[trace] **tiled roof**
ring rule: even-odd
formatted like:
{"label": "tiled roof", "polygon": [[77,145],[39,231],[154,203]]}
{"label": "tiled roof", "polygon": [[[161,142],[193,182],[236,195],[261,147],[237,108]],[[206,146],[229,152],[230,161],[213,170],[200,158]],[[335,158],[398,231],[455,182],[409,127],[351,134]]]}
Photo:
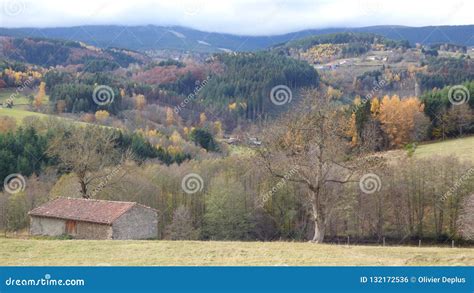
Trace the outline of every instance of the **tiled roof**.
{"label": "tiled roof", "polygon": [[29,215],[34,216],[57,218],[97,223],[106,224],[111,224],[122,215],[138,203],[133,202],[110,201],[89,199],[73,198],[63,198],[61,197],[37,207],[29,212]]}

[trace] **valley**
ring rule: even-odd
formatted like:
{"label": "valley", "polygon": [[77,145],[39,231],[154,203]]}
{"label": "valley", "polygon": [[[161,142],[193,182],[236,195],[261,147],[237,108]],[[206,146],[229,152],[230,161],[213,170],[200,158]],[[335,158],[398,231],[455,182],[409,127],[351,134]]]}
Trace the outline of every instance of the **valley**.
{"label": "valley", "polygon": [[[371,27],[340,31],[336,29],[281,35],[274,38],[247,37],[206,33],[178,27],[131,27],[119,38],[110,41],[120,26],[85,27],[93,33],[89,36],[73,27],[42,29],[29,34],[23,29],[0,29],[0,180],[6,180],[0,193],[0,229],[10,234],[29,228],[28,211],[44,203],[60,197],[136,202],[158,210],[158,241],[128,242],[87,242],[99,251],[89,259],[81,259],[81,253],[57,262],[80,241],[0,238],[8,249],[0,258],[15,266],[18,251],[31,251],[30,263],[36,265],[97,265],[105,247],[117,245],[117,249],[152,249],[203,250],[197,259],[189,259],[184,263],[199,265],[272,265],[278,262],[272,248],[289,255],[284,264],[339,265],[356,253],[346,264],[359,265],[464,265],[473,263],[464,249],[400,247],[418,242],[444,245],[453,241],[463,246],[472,245],[472,214],[474,126],[474,53],[471,42],[445,42],[437,32],[428,39],[412,32],[425,32],[426,28],[399,28],[407,34],[407,38],[394,37],[388,27]],[[144,254],[133,265],[182,264],[174,259]],[[358,247],[327,245],[320,251],[305,242],[334,242],[347,237],[357,239]],[[51,245],[59,247],[51,263],[35,254]],[[385,238],[393,240],[394,247],[377,247],[377,256],[369,256],[373,248],[362,243],[380,243]],[[473,26],[446,27],[441,30],[471,33]],[[236,247],[246,247],[239,256],[225,254]],[[131,264],[130,260],[118,258],[110,264]],[[20,184],[16,190],[9,180],[12,175]],[[341,258],[328,259],[323,257],[326,252],[330,255],[341,254]],[[142,39],[142,43],[128,41],[134,35]],[[78,32],[74,39],[63,38],[71,32]],[[462,250],[463,258],[450,255]],[[259,256],[250,251],[268,254],[268,258]],[[302,250],[291,255],[292,246]]]}

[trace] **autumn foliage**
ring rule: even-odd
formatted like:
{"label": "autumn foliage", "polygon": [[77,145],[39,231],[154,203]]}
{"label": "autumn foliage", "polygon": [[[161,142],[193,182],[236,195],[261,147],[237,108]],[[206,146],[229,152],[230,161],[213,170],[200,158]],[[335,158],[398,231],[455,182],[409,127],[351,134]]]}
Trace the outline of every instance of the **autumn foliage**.
{"label": "autumn foliage", "polygon": [[392,96],[391,98],[385,95],[380,105],[380,113],[378,117],[382,125],[383,130],[389,138],[390,145],[395,147],[402,146],[410,142],[411,133],[414,129],[416,115],[423,114],[423,105],[416,97],[412,97],[401,100],[398,96]]}
{"label": "autumn foliage", "polygon": [[373,136],[380,132],[382,135],[381,141],[385,141],[385,145],[381,146],[382,148],[389,147],[401,147],[417,139],[417,134],[420,130],[417,124],[424,119],[427,119],[423,112],[425,107],[422,102],[416,97],[410,97],[401,99],[395,95],[391,97],[386,95],[381,101],[376,96],[369,101],[362,102],[358,96],[354,101],[354,110],[349,118],[347,130],[347,135],[350,137],[353,148],[361,143],[361,136],[364,136],[364,132],[370,131],[374,132],[374,127],[380,129],[371,135]]}

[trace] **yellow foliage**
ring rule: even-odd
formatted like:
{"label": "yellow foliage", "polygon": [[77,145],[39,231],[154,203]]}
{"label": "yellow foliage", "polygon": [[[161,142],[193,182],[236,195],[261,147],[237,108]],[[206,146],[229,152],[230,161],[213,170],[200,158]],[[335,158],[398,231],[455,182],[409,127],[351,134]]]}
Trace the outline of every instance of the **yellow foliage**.
{"label": "yellow foliage", "polygon": [[232,111],[236,110],[237,106],[237,103],[235,102],[230,104],[229,103],[228,108],[231,112]]}
{"label": "yellow foliage", "polygon": [[361,105],[362,101],[361,102],[361,97],[358,95],[357,95],[354,100],[353,103],[354,105],[359,106]]}
{"label": "yellow foliage", "polygon": [[358,143],[358,137],[356,121],[356,114],[354,113],[352,113],[349,123],[348,135],[351,137],[351,144],[352,146],[356,146]]}
{"label": "yellow foliage", "polygon": [[146,136],[145,132],[147,132],[141,128],[137,129],[136,128],[135,133],[136,133],[143,136]]}
{"label": "yellow foliage", "polygon": [[104,121],[108,119],[110,116],[109,112],[108,112],[105,110],[100,110],[96,112],[95,115],[96,120],[100,121]]}
{"label": "yellow foliage", "polygon": [[180,143],[181,141],[182,143],[182,138],[180,134],[176,131],[173,131],[172,135],[170,136],[170,140],[174,145],[175,143],[175,145]]}
{"label": "yellow foliage", "polygon": [[178,146],[177,146],[172,145],[168,146],[167,150],[169,154],[173,155],[173,156],[178,154],[182,152],[181,148]]}
{"label": "yellow foliage", "polygon": [[155,129],[151,130],[149,130],[146,135],[147,137],[152,138],[158,137],[160,135],[158,131]]}
{"label": "yellow foliage", "polygon": [[145,108],[146,102],[145,96],[141,94],[140,94],[136,96],[135,95],[134,101],[135,99],[135,108],[138,110],[143,110]]}
{"label": "yellow foliage", "polygon": [[340,54],[342,50],[343,44],[322,44],[311,47],[307,50],[301,54],[301,57],[311,62],[323,63],[335,58]]}
{"label": "yellow foliage", "polygon": [[376,97],[374,97],[371,101],[371,106],[370,110],[373,117],[377,117],[379,115],[380,111],[380,103],[378,98]]}
{"label": "yellow foliage", "polygon": [[46,95],[45,88],[46,85],[45,82],[41,82],[39,86],[39,89],[37,94],[34,99],[34,105],[37,110],[39,110],[41,107],[43,103],[43,101]]}
{"label": "yellow foliage", "polygon": [[171,125],[174,124],[175,120],[174,118],[174,114],[172,109],[168,107],[166,110],[166,121],[167,125]]}
{"label": "yellow foliage", "polygon": [[332,99],[338,99],[342,96],[342,92],[339,90],[335,89],[331,86],[328,86],[327,91],[327,96]]}
{"label": "yellow foliage", "polygon": [[200,125],[202,126],[206,123],[207,119],[207,117],[205,113],[201,113],[200,116]]}
{"label": "yellow foliage", "polygon": [[402,146],[410,141],[411,134],[414,128],[416,115],[423,112],[424,105],[416,97],[412,97],[401,100],[398,96],[389,97],[385,96],[382,101],[380,108],[379,120],[382,124],[382,128],[389,138],[391,146]]}

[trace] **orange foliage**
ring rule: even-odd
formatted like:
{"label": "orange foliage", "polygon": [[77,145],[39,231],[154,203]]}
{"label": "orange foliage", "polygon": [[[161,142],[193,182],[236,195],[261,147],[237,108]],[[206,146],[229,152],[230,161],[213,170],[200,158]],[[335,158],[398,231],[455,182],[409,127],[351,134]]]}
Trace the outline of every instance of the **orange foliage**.
{"label": "orange foliage", "polygon": [[415,97],[412,97],[401,100],[398,96],[389,97],[385,95],[380,105],[380,110],[379,119],[382,125],[382,129],[386,133],[390,140],[390,145],[394,147],[402,146],[410,141],[410,137],[415,125],[415,117],[418,113],[423,112],[424,105]]}

